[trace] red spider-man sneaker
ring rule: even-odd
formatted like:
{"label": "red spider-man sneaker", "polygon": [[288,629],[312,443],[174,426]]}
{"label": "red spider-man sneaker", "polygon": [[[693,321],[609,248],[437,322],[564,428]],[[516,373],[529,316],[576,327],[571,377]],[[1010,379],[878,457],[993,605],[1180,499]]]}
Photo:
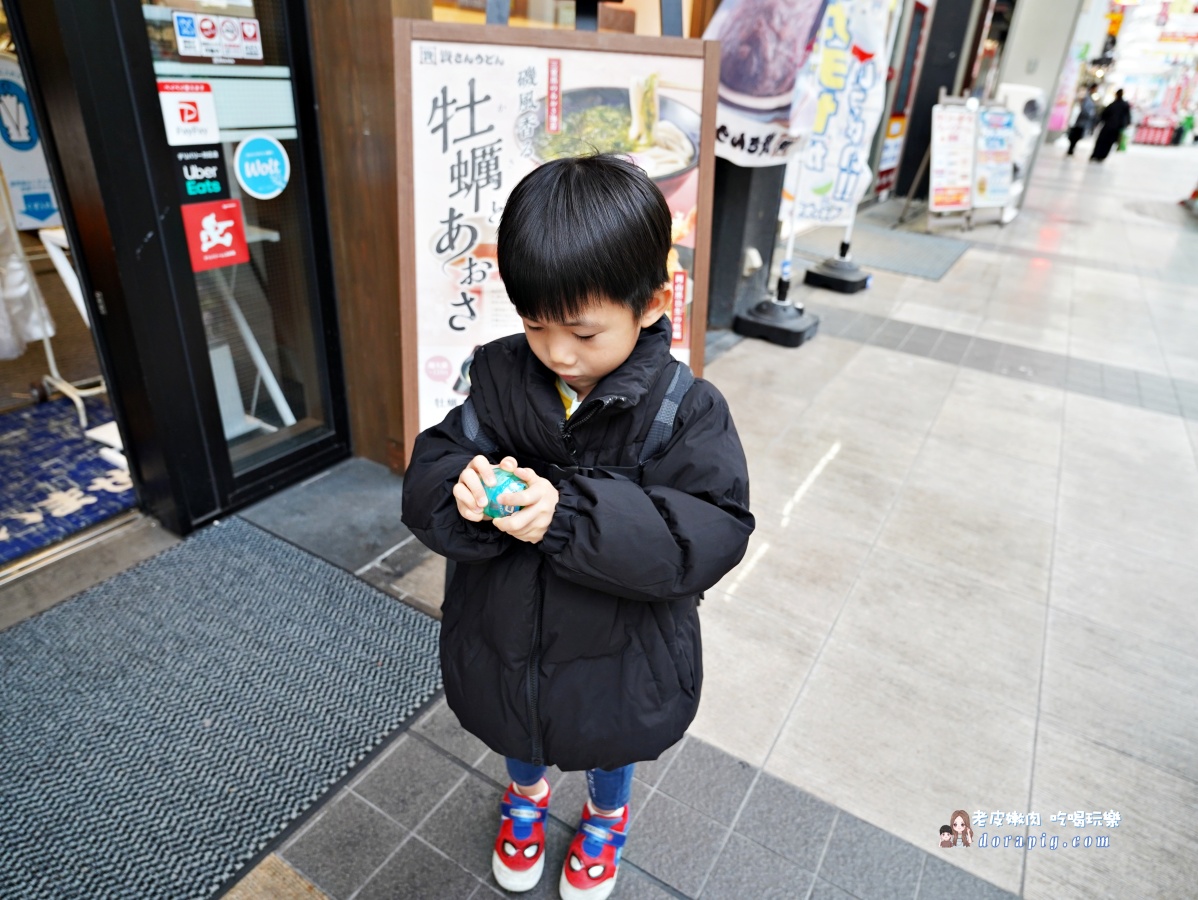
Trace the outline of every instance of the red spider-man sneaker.
{"label": "red spider-man sneaker", "polygon": [[497,883],[507,891],[520,892],[531,890],[540,880],[544,866],[545,823],[548,813],[549,791],[536,802],[516,792],[514,785],[510,785],[501,802],[501,823],[492,857],[492,870]]}
{"label": "red spider-man sneaker", "polygon": [[559,884],[559,892],[562,900],[606,900],[614,889],[629,817],[629,808],[626,804],[620,818],[602,818],[592,814],[590,805],[586,803],[578,830],[568,850]]}

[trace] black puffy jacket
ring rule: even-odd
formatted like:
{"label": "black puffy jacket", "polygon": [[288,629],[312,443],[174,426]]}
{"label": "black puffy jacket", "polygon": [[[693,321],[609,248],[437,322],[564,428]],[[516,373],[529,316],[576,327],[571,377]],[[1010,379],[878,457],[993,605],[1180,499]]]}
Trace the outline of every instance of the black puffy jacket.
{"label": "black puffy jacket", "polygon": [[483,429],[499,449],[492,462],[507,454],[544,476],[553,465],[560,497],[553,522],[541,544],[524,543],[496,530],[490,522],[472,523],[460,517],[450,490],[478,449],[464,435],[460,407],[418,437],[404,484],[403,521],[423,543],[457,563],[443,606],[441,658],[447,701],[465,727],[499,754],[571,770],[607,768],[653,759],[681,738],[697,711],[703,672],[697,606],[701,595],[742,559],[752,529],[746,461],[725,401],[711,384],[697,379],[682,401],[669,445],[644,465],[640,483],[600,467],[635,467],[641,445],[668,386],[670,331],[664,322],[643,331],[629,360],[599,383],[567,422],[553,374],[538,361],[521,334],[480,347],[473,362],[471,399]]}

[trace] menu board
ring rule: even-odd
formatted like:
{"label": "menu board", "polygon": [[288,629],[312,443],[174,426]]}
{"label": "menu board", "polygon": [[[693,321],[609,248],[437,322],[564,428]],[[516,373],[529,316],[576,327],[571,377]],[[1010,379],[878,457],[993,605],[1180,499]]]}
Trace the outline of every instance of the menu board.
{"label": "menu board", "polygon": [[978,120],[973,203],[973,208],[1000,208],[1008,205],[1012,198],[1013,170],[1013,146],[1015,130],[1015,118],[1013,113],[1004,107],[986,107],[979,112]]}
{"label": "menu board", "polygon": [[977,112],[965,105],[951,105],[939,104],[933,107],[930,168],[929,207],[930,212],[952,212],[972,209],[974,152],[977,130]]}
{"label": "menu board", "polygon": [[713,162],[706,156],[713,144],[715,86],[705,84],[713,65],[700,41],[569,34],[524,34],[503,29],[400,21],[397,26],[401,135],[401,210],[401,307],[405,332],[415,330],[414,360],[405,362],[405,408],[414,381],[417,431],[434,425],[467,397],[472,357],[477,346],[523,329],[499,275],[496,251],[497,230],[509,192],[527,173],[550,159],[599,151],[624,153],[648,172],[667,200],[673,219],[673,245],[667,265],[675,298],[671,312],[674,355],[699,367],[704,328]]}

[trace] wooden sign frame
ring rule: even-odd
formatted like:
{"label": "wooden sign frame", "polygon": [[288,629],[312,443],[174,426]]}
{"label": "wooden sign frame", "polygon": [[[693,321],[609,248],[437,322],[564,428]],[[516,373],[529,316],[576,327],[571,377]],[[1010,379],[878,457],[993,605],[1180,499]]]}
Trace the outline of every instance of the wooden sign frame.
{"label": "wooden sign frame", "polygon": [[403,393],[404,451],[405,468],[410,459],[415,438],[419,431],[419,393],[415,176],[413,169],[412,41],[431,41],[574,51],[586,51],[700,59],[704,62],[698,161],[697,209],[694,233],[694,265],[690,333],[690,364],[697,376],[703,372],[709,285],[715,157],[716,106],[719,71],[719,43],[689,39],[467,25],[396,19],[394,23],[395,82],[397,136],[400,294],[400,340]]}

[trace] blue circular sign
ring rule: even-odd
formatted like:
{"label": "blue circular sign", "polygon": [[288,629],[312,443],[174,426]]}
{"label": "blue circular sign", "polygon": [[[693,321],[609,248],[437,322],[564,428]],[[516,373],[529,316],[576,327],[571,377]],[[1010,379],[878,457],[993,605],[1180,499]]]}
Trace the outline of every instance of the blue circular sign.
{"label": "blue circular sign", "polygon": [[20,151],[29,151],[38,145],[38,134],[30,101],[25,89],[19,84],[9,79],[0,79],[0,137],[11,147]]}
{"label": "blue circular sign", "polygon": [[288,155],[279,141],[267,135],[256,135],[245,140],[236,148],[234,162],[235,174],[240,187],[251,197],[261,200],[268,200],[279,196],[287,186],[290,176],[290,163]]}

